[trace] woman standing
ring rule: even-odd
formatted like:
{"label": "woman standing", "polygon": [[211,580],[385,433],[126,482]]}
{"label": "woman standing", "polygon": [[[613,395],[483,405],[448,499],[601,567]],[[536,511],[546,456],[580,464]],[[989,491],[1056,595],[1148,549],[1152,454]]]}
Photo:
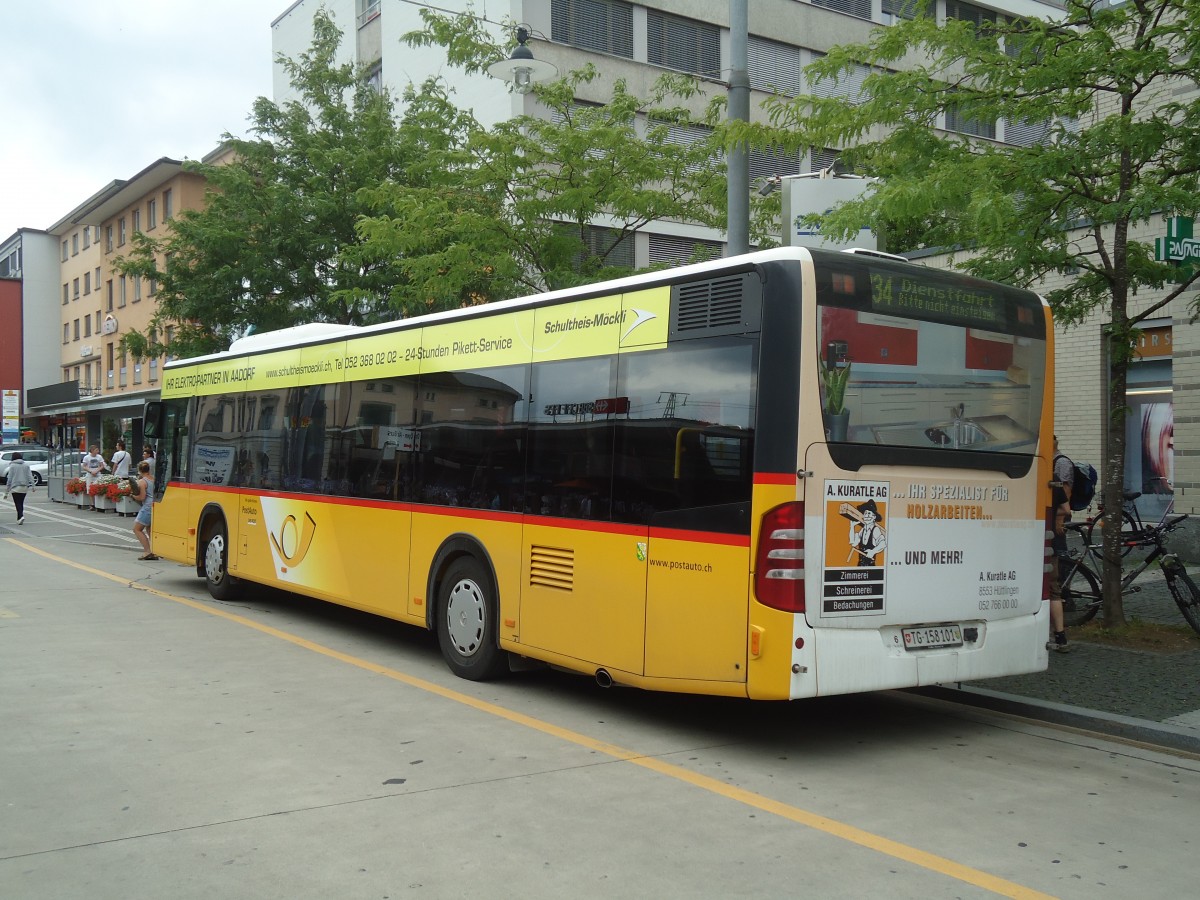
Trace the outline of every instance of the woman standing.
{"label": "woman standing", "polygon": [[154,481],[150,464],[144,461],[138,464],[138,478],[135,485],[134,501],[140,501],[141,505],[132,530],[146,552],[137,559],[151,561],[160,559],[151,550],[149,531],[151,523]]}
{"label": "woman standing", "polygon": [[27,491],[32,491],[34,484],[32,473],[22,454],[18,452],[13,454],[7,476],[6,498],[11,496],[15,505],[18,525],[24,525],[24,514],[23,509]]}

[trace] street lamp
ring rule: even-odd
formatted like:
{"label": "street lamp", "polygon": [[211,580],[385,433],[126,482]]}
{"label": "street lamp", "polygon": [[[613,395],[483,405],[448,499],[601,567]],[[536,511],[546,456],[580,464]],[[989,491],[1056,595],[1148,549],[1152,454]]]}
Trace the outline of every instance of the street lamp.
{"label": "street lamp", "polygon": [[487,72],[493,77],[512,83],[519,94],[526,94],[531,90],[533,83],[549,80],[557,75],[557,67],[547,62],[536,60],[526,43],[530,36],[530,28],[526,25],[518,25],[516,29],[517,45],[508,59],[497,61],[488,66]]}

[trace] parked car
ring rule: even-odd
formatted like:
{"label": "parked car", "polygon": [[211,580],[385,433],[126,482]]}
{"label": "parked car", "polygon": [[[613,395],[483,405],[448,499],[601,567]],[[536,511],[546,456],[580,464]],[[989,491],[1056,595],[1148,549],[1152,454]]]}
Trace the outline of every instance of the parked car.
{"label": "parked car", "polygon": [[35,445],[6,444],[0,447],[0,483],[7,483],[7,473],[14,453],[21,453],[24,460],[29,464],[34,481],[36,485],[42,485],[46,483],[49,460],[53,451],[47,448]]}

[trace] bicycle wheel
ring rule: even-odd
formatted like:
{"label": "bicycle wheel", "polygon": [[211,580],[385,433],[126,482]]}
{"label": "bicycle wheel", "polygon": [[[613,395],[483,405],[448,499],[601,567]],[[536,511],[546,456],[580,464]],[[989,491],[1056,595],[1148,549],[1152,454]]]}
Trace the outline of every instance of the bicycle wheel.
{"label": "bicycle wheel", "polygon": [[1062,595],[1064,618],[1064,625],[1072,627],[1077,627],[1093,619],[1101,608],[1102,598],[1099,580],[1091,570],[1080,564],[1069,569],[1062,586]]}
{"label": "bicycle wheel", "polygon": [[[1121,536],[1120,555],[1123,557],[1129,554],[1142,534],[1142,530],[1128,510],[1123,510],[1121,521]],[[1100,529],[1102,518],[1098,516],[1088,522],[1084,530],[1087,544],[1095,549],[1096,556],[1102,556],[1103,533]]]}
{"label": "bicycle wheel", "polygon": [[1173,597],[1185,619],[1195,632],[1200,635],[1200,590],[1180,565],[1174,572],[1168,571],[1168,584]]}

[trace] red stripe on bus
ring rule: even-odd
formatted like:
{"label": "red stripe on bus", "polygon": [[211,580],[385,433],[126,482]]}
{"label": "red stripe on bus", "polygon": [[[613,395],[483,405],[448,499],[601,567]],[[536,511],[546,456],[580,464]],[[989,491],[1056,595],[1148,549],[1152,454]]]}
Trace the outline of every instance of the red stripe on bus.
{"label": "red stripe on bus", "polygon": [[790,486],[794,485],[796,481],[796,477],[795,473],[775,473],[755,472],[753,480],[756,485],[777,485]]}
{"label": "red stripe on bus", "polygon": [[237,495],[251,494],[256,497],[266,497],[297,501],[315,501],[332,505],[382,509],[473,520],[518,523],[588,532],[624,535],[632,537],[648,536],[666,539],[733,546],[749,546],[749,536],[687,529],[655,528],[628,523],[618,523],[556,517],[527,515],[511,512],[431,505],[304,493],[263,490],[246,491],[236,487],[173,482],[171,486],[206,492]]}

